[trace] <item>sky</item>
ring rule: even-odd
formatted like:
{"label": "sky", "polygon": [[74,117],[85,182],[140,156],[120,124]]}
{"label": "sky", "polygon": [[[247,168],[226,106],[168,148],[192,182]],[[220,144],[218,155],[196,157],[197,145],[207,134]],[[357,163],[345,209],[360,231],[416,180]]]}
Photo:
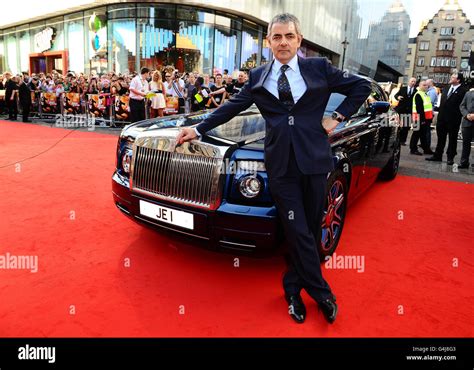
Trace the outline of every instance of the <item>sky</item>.
{"label": "sky", "polygon": [[[8,0],[2,3],[3,7],[3,17],[0,18],[0,28],[4,25],[13,23],[56,11],[65,9],[64,3],[70,8],[84,4],[88,4],[93,2],[93,0],[67,0],[65,3],[57,0],[18,0],[16,1]],[[410,37],[415,37],[418,33],[421,22],[425,19],[430,19],[442,6],[445,0],[401,0],[407,10],[411,18],[411,24]],[[380,20],[393,1],[394,0],[359,0],[360,4],[359,14],[363,17],[364,21],[362,32],[363,35],[367,33],[370,22],[375,22]],[[459,4],[472,22],[474,22],[474,0],[459,0]],[[334,0],[326,0],[329,2]]]}

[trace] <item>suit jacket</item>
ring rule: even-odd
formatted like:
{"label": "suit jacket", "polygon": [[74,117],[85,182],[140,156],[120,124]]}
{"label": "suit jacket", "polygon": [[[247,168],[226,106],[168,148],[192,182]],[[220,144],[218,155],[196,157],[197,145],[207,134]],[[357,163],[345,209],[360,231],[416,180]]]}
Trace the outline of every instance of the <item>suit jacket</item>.
{"label": "suit jacket", "polygon": [[259,109],[266,123],[265,152],[265,164],[267,172],[270,177],[283,176],[287,169],[291,145],[294,150],[299,169],[306,175],[329,173],[334,167],[332,153],[327,134],[322,126],[322,118],[331,93],[335,92],[348,96],[336,110],[345,117],[349,117],[356,112],[371,92],[371,85],[369,81],[353,75],[347,75],[342,71],[332,66],[326,58],[298,58],[300,72],[306,84],[307,90],[294,106],[289,110],[272,94],[264,88],[264,83],[272,67],[272,63],[250,70],[249,80],[238,94],[217,109],[197,126],[197,130],[202,134],[228,121],[254,103]]}
{"label": "suit jacket", "polygon": [[19,97],[20,103],[22,106],[26,106],[31,104],[32,100],[31,99],[31,91],[26,83],[22,83],[19,87]]}
{"label": "suit jacket", "polygon": [[439,108],[439,112],[437,120],[438,124],[456,125],[460,125],[462,117],[460,110],[460,106],[465,94],[467,90],[462,86],[460,86],[455,90],[448,99],[448,93],[451,86],[444,88],[442,93],[441,100]]}
{"label": "suit jacket", "polygon": [[462,120],[462,127],[470,127],[474,126],[474,121],[470,121],[466,118],[468,114],[473,113],[474,113],[474,90],[471,90],[466,93],[460,106],[460,111],[462,115],[463,119]]}
{"label": "suit jacket", "polygon": [[417,91],[416,86],[414,87],[411,95],[408,95],[408,87],[405,86],[400,88],[399,92],[396,93],[394,97],[398,100],[399,97],[403,97],[403,99],[399,101],[399,102],[395,110],[400,114],[411,114],[412,110],[413,98]]}

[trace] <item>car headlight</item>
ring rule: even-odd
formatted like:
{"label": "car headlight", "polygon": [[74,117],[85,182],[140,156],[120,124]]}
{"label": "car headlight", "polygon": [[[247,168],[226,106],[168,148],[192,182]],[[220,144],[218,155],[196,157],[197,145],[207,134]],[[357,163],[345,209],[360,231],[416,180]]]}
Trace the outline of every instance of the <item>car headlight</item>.
{"label": "car headlight", "polygon": [[122,156],[122,160],[121,162],[123,171],[127,174],[129,174],[131,169],[132,153],[132,149],[127,147],[128,148],[124,148]]}
{"label": "car headlight", "polygon": [[262,189],[262,183],[258,177],[250,175],[246,176],[245,176],[239,180],[239,190],[240,192],[245,198],[250,199],[254,198],[258,196]]}

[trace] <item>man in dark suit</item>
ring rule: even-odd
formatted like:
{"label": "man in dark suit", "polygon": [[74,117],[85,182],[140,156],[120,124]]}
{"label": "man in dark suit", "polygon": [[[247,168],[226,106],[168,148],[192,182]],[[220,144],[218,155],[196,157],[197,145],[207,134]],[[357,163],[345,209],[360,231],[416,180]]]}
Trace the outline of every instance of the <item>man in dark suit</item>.
{"label": "man in dark suit", "polygon": [[18,85],[17,83],[18,81],[16,76],[12,76],[8,71],[6,74],[7,80],[5,84],[5,101],[8,108],[9,116],[8,120],[16,121],[18,113],[18,105],[17,101],[18,97]]}
{"label": "man in dark suit", "polygon": [[25,80],[21,77],[20,76],[19,93],[19,99],[20,105],[22,109],[22,121],[25,123],[30,122],[28,119],[32,102],[31,95],[31,91],[27,82],[27,80]]}
{"label": "man in dark suit", "polygon": [[[269,179],[270,190],[283,225],[290,249],[291,263],[283,279],[283,284],[290,315],[297,323],[305,322],[306,310],[299,292],[304,288],[318,304],[328,322],[333,323],[337,314],[337,307],[334,296],[328,284],[322,276],[316,240],[318,236],[324,205],[328,172],[333,170],[333,158],[328,136],[342,120],[356,112],[371,92],[370,83],[365,79],[347,74],[335,68],[325,58],[298,58],[296,54],[302,40],[299,21],[294,15],[281,14],[274,17],[269,25],[267,38],[275,58],[273,62],[250,71],[249,79],[240,92],[204,120],[195,128],[183,128],[176,139],[178,144],[191,140],[226,122],[255,102],[266,122],[265,153],[265,165]],[[321,121],[331,92],[337,92],[347,96],[331,117]]]}
{"label": "man in dark suit", "polygon": [[466,89],[461,85],[464,79],[462,73],[456,73],[451,76],[450,82],[450,86],[444,89],[442,93],[438,116],[437,120],[436,129],[438,140],[435,152],[433,156],[425,159],[431,161],[441,162],[448,135],[449,137],[449,141],[447,151],[447,165],[454,165],[454,158],[457,153],[457,139],[462,117],[460,110],[460,106],[466,92]]}
{"label": "man in dark suit", "polygon": [[[401,89],[395,94],[395,98],[399,103],[395,109],[398,114],[403,115],[401,114],[408,115],[407,117],[411,117],[412,112],[413,98],[417,91],[416,86],[417,79],[413,78],[409,79],[408,86],[399,88]],[[408,136],[409,128],[408,122],[411,120],[407,119],[402,121],[406,124],[401,128],[400,135],[400,139],[401,145],[406,145],[406,141]]]}
{"label": "man in dark suit", "polygon": [[458,168],[466,169],[469,168],[469,159],[471,151],[471,143],[474,136],[474,90],[472,89],[466,93],[462,102],[461,101],[460,109],[462,116],[462,128],[463,146],[460,164]]}

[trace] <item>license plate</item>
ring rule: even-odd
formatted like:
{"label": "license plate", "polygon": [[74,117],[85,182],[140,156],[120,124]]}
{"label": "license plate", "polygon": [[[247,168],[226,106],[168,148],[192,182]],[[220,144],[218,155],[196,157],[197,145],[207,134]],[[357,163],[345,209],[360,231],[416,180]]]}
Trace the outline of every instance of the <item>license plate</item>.
{"label": "license plate", "polygon": [[145,216],[153,219],[192,230],[194,229],[194,223],[193,214],[161,206],[141,200],[139,201],[140,213]]}

